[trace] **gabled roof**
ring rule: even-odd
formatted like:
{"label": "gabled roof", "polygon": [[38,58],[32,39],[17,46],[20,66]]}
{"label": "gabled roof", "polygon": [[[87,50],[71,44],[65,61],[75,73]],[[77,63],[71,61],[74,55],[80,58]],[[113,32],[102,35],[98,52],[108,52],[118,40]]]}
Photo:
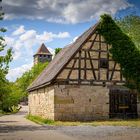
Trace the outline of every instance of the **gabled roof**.
{"label": "gabled roof", "polygon": [[33,82],[28,88],[27,90],[30,91],[32,91],[39,88],[43,87],[52,83],[53,81],[61,71],[64,67],[71,59],[76,53],[85,42],[96,32],[96,29],[99,24],[98,22],[96,25],[95,23],[95,25],[91,27],[85,32],[73,43],[68,46],[64,47],[54,58],[49,64],[43,71]]}
{"label": "gabled roof", "polygon": [[37,52],[34,56],[40,54],[45,54],[52,55],[45,45],[44,42],[39,48]]}

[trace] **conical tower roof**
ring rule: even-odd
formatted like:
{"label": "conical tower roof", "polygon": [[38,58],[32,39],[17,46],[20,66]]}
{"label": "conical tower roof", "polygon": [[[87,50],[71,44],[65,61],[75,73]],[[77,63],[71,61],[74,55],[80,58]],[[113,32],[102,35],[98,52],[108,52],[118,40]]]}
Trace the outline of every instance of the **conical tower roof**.
{"label": "conical tower roof", "polygon": [[36,55],[43,54],[52,55],[43,42],[42,44],[39,48],[37,52],[34,56]]}

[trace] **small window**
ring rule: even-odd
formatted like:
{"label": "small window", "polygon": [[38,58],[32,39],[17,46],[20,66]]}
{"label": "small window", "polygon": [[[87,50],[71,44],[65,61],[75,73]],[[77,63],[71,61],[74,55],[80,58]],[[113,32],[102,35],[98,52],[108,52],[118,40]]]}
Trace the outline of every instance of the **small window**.
{"label": "small window", "polygon": [[48,54],[48,58],[51,58],[50,54],[49,56]]}
{"label": "small window", "polygon": [[39,56],[42,57],[42,55]]}
{"label": "small window", "polygon": [[43,56],[46,57],[46,55]]}
{"label": "small window", "polygon": [[100,61],[100,68],[108,68],[108,60],[105,58],[101,58]]}

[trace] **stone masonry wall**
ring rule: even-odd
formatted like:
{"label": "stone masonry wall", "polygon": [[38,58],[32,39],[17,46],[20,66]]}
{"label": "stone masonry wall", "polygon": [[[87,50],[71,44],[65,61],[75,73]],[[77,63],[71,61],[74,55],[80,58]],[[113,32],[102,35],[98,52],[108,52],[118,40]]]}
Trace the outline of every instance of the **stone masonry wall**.
{"label": "stone masonry wall", "polygon": [[64,121],[68,120],[75,121],[79,120],[83,121],[99,119],[108,119],[109,117],[109,94],[109,89],[105,88],[107,87],[95,86],[81,86],[63,85],[56,86],[58,85],[54,86],[55,90],[54,99],[54,119],[57,120],[62,120]]}
{"label": "stone masonry wall", "polygon": [[[34,115],[53,120],[57,120],[68,121],[66,120],[75,121],[86,121],[91,120],[108,119],[109,117],[109,90],[107,87],[97,86],[67,85],[54,85],[49,87],[48,87],[37,90],[29,93],[29,114]],[[138,107],[137,105],[138,113],[139,118],[140,116],[140,102],[138,99]]]}
{"label": "stone masonry wall", "polygon": [[54,120],[54,90],[53,86],[49,87],[48,87],[37,90],[34,91],[29,93],[29,114],[44,117],[42,118],[46,118]]}

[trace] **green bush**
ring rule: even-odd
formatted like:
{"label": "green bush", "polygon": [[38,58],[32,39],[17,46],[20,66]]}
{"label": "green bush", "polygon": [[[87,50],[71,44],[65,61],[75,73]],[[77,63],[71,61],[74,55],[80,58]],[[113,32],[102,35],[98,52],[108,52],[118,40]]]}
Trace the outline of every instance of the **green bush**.
{"label": "green bush", "polygon": [[15,93],[15,89],[14,91],[15,87],[13,83],[7,83],[7,85],[5,85],[6,89],[2,91],[4,92],[1,97],[0,107],[2,107],[0,109],[5,112],[11,112],[12,111],[12,107],[15,106],[15,107],[18,106],[19,100],[20,102],[21,97],[20,93],[16,92]]}

